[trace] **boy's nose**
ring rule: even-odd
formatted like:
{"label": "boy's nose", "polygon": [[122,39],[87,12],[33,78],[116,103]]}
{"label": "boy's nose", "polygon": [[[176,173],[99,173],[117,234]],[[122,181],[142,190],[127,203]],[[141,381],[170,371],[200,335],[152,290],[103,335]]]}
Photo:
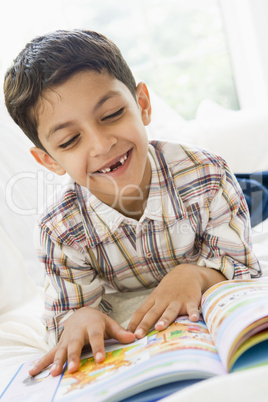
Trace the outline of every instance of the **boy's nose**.
{"label": "boy's nose", "polygon": [[117,143],[117,138],[113,135],[105,133],[98,132],[94,132],[94,134],[91,133],[89,140],[89,156],[92,158],[99,157],[97,156],[108,154],[113,146]]}

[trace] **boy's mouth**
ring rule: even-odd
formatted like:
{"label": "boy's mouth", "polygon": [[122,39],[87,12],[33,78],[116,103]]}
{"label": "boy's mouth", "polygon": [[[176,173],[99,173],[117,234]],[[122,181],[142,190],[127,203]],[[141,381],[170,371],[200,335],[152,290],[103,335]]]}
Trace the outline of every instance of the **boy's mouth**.
{"label": "boy's mouth", "polygon": [[97,173],[108,173],[112,172],[116,170],[122,166],[123,166],[126,161],[128,158],[130,151],[128,151],[123,155],[115,162],[110,165],[109,165],[98,170]]}

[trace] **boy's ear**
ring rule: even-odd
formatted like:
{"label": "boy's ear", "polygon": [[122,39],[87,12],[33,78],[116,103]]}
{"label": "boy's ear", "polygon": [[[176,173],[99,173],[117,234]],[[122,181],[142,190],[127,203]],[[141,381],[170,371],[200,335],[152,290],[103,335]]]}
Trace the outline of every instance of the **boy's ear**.
{"label": "boy's ear", "polygon": [[141,109],[141,114],[144,125],[148,125],[151,121],[151,105],[149,93],[148,89],[145,83],[141,82],[140,82],[137,87],[136,92],[137,100],[139,105]]}
{"label": "boy's ear", "polygon": [[66,172],[51,156],[41,149],[36,147],[31,147],[30,151],[32,155],[38,163],[45,167],[49,170],[59,175],[64,175]]}

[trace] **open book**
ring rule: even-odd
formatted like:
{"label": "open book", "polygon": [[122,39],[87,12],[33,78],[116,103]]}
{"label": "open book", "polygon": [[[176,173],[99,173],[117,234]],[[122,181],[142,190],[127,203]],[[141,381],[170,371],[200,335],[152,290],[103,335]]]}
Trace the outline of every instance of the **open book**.
{"label": "open book", "polygon": [[107,342],[105,362],[96,364],[92,355],[82,356],[79,370],[73,374],[69,374],[67,369],[62,376],[50,377],[49,368],[33,378],[28,375],[28,369],[33,362],[28,362],[20,368],[1,396],[1,401],[66,401],[70,400],[117,401],[139,394],[143,395],[142,400],[146,400],[146,389],[152,399],[153,392],[160,397],[175,391],[182,385],[214,376],[262,365],[268,363],[268,279],[247,280],[249,281],[233,280],[219,283],[208,290],[202,297],[202,311],[203,319],[195,323],[190,321],[186,316],[179,317],[165,330],[160,332],[152,331],[146,337],[131,344],[125,345],[114,342]]}

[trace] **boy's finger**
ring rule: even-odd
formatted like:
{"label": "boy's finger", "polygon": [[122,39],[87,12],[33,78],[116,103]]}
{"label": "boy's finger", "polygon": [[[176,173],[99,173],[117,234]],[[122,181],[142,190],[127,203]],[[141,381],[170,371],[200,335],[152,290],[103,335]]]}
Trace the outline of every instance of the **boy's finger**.
{"label": "boy's finger", "polygon": [[200,316],[200,313],[199,308],[196,304],[192,303],[191,303],[186,306],[187,313],[189,317],[190,321],[191,321],[195,322],[199,320]]}
{"label": "boy's finger", "polygon": [[42,357],[41,356],[40,360],[35,363],[33,367],[30,368],[29,373],[32,376],[34,376],[38,374],[43,370],[48,367],[52,362],[53,364],[55,354],[56,352],[56,348],[54,348],[51,350],[46,354]]}
{"label": "boy's finger", "polygon": [[93,354],[96,362],[99,363],[103,362],[106,356],[104,344],[104,334],[102,330],[90,328],[88,332],[89,343],[90,343],[92,351]]}
{"label": "boy's finger", "polygon": [[180,307],[179,303],[177,302],[173,303],[171,303],[164,312],[155,325],[155,329],[159,331],[160,331],[167,328],[177,317],[179,315]]}
{"label": "boy's finger", "polygon": [[163,312],[163,308],[158,305],[154,305],[145,315],[139,324],[134,333],[136,337],[136,338],[140,339],[144,337],[148,332],[155,324],[156,322],[162,314]]}
{"label": "boy's finger", "polygon": [[51,367],[50,372],[52,376],[56,376],[62,373],[63,367],[67,359],[67,346],[66,346],[63,344],[58,344],[57,347],[57,349],[52,366]]}
{"label": "boy's finger", "polygon": [[122,343],[132,343],[135,339],[135,335],[122,327],[121,325],[112,319],[108,317],[107,316],[106,333],[108,337],[113,338],[117,340]]}
{"label": "boy's finger", "polygon": [[144,317],[147,313],[153,306],[154,304],[154,302],[149,296],[140,307],[136,310],[131,319],[128,325],[127,330],[131,332],[134,332],[137,328],[141,322]]}
{"label": "boy's finger", "polygon": [[96,362],[99,363],[104,362],[106,355],[104,344],[104,338],[113,338],[117,340],[122,343],[131,343],[136,339],[133,333],[127,331],[111,318],[107,317],[105,325],[105,333],[103,333],[103,330],[98,328],[91,328],[88,333],[89,341]]}
{"label": "boy's finger", "polygon": [[68,346],[68,371],[71,373],[73,373],[78,370],[80,363],[80,358],[83,346],[84,346],[84,343],[81,343],[81,339],[76,339],[78,340],[72,339]]}

